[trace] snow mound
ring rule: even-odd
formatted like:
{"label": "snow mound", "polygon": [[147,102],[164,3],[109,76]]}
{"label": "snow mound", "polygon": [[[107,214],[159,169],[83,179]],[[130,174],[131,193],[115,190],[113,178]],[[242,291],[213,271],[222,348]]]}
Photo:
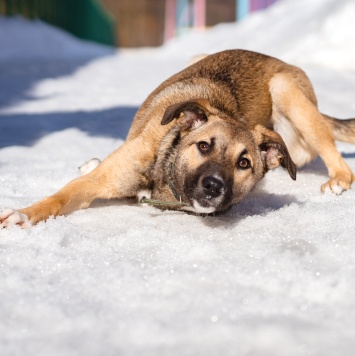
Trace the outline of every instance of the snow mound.
{"label": "snow mound", "polygon": [[212,53],[231,48],[241,48],[260,52],[281,58],[287,61],[299,64],[311,64],[334,68],[342,68],[355,69],[355,27],[354,22],[355,4],[353,0],[281,0],[264,11],[256,12],[242,22],[219,25],[205,32],[191,32],[166,44],[162,51],[166,56],[193,55],[201,53]]}
{"label": "snow mound", "polygon": [[87,41],[83,41],[58,28],[57,28],[38,20],[29,21],[20,17],[11,18],[9,17],[0,17],[0,61],[26,60],[30,59],[45,60],[81,59],[105,55],[113,52],[113,49],[107,46],[97,44]]}

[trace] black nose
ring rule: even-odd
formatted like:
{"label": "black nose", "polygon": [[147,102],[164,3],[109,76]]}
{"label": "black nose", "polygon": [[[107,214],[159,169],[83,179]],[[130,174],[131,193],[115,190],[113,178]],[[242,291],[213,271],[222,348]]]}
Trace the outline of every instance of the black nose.
{"label": "black nose", "polygon": [[210,197],[215,198],[221,195],[224,185],[223,181],[212,176],[207,176],[202,180],[202,184],[203,190],[206,195],[206,198]]}

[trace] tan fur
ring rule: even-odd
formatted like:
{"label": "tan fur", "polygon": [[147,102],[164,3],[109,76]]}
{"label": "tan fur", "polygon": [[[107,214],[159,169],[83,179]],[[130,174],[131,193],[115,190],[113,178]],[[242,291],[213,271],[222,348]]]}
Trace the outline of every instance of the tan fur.
{"label": "tan fur", "polygon": [[[256,53],[240,50],[232,50],[205,57],[162,83],[146,100],[136,114],[126,141],[122,146],[103,161],[95,170],[69,183],[56,194],[18,212],[9,210],[0,215],[0,222],[3,227],[12,223],[27,226],[21,214],[25,214],[31,223],[35,224],[50,217],[69,213],[77,209],[86,208],[97,198],[109,199],[152,195],[152,198],[175,202],[179,199],[186,204],[166,207],[204,213],[223,210],[242,199],[268,171],[281,165],[287,169],[291,177],[295,178],[296,172],[293,160],[299,167],[320,155],[328,169],[330,180],[321,187],[322,191],[330,190],[338,194],[350,188],[354,175],[335,147],[334,139],[340,139],[355,143],[355,120],[340,121],[320,113],[317,108],[317,101],[310,81],[302,70],[271,57]],[[201,151],[205,146],[209,147],[207,152]]]}
{"label": "tan fur", "polygon": [[[289,121],[295,130],[298,141],[308,145],[309,159],[297,161],[299,146],[293,142],[288,145],[288,149],[296,164],[301,165],[307,162],[319,154],[328,168],[328,173],[331,179],[320,188],[324,191],[329,188],[331,189],[338,185],[344,189],[349,189],[354,178],[353,173],[345,162],[336,148],[334,140],[334,136],[331,127],[324,117],[318,110],[312,97],[307,97],[309,92],[304,93],[298,84],[291,75],[283,74],[277,74],[270,80],[270,90],[273,101],[273,110],[281,112]],[[285,136],[285,141],[287,145],[287,139]]]}

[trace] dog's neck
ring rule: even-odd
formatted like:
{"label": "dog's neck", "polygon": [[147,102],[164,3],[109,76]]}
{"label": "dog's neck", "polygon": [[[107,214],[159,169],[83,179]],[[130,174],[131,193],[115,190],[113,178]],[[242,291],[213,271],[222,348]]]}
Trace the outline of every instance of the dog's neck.
{"label": "dog's neck", "polygon": [[177,209],[183,206],[190,205],[183,201],[183,200],[176,188],[174,181],[175,161],[178,147],[181,137],[179,128],[175,126],[168,132],[162,141],[154,167],[153,167],[151,175],[153,179],[154,185],[152,193],[152,205],[164,208],[164,206],[171,208],[171,206],[175,206]]}
{"label": "dog's neck", "polygon": [[177,200],[181,202],[182,200],[181,195],[179,195],[174,185],[172,176],[175,168],[175,157],[174,160],[170,162],[167,168],[168,168],[167,171],[168,178],[167,176],[168,182],[168,184],[171,191]]}

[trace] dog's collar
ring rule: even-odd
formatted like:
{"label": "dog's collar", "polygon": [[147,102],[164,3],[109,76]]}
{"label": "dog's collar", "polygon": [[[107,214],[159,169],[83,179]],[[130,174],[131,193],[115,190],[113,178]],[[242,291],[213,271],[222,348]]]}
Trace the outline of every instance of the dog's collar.
{"label": "dog's collar", "polygon": [[[176,154],[173,154],[169,156],[171,160],[167,162],[166,171],[167,179],[167,183],[172,193],[177,201],[166,201],[151,199],[144,197],[140,198],[140,203],[147,204],[155,206],[189,206],[191,205],[183,201],[181,195],[179,195],[174,185],[173,180],[173,175],[175,166]],[[172,130],[175,130],[175,134],[171,142],[171,151],[169,152],[174,152],[176,147],[180,140],[180,131],[177,126]]]}
{"label": "dog's collar", "polygon": [[172,175],[175,165],[175,159],[171,162],[170,163],[168,169],[168,184],[171,191],[175,197],[180,203],[182,202],[182,198],[181,197],[177,192],[173,183]]}
{"label": "dog's collar", "polygon": [[160,200],[149,199],[145,197],[142,197],[140,201],[141,203],[156,206],[190,206],[187,203],[182,201],[182,197],[178,194],[176,189],[173,183],[172,174],[174,169],[175,163],[175,158],[173,161],[169,163],[168,170],[168,185],[170,189],[177,201],[177,202],[164,201]]}

